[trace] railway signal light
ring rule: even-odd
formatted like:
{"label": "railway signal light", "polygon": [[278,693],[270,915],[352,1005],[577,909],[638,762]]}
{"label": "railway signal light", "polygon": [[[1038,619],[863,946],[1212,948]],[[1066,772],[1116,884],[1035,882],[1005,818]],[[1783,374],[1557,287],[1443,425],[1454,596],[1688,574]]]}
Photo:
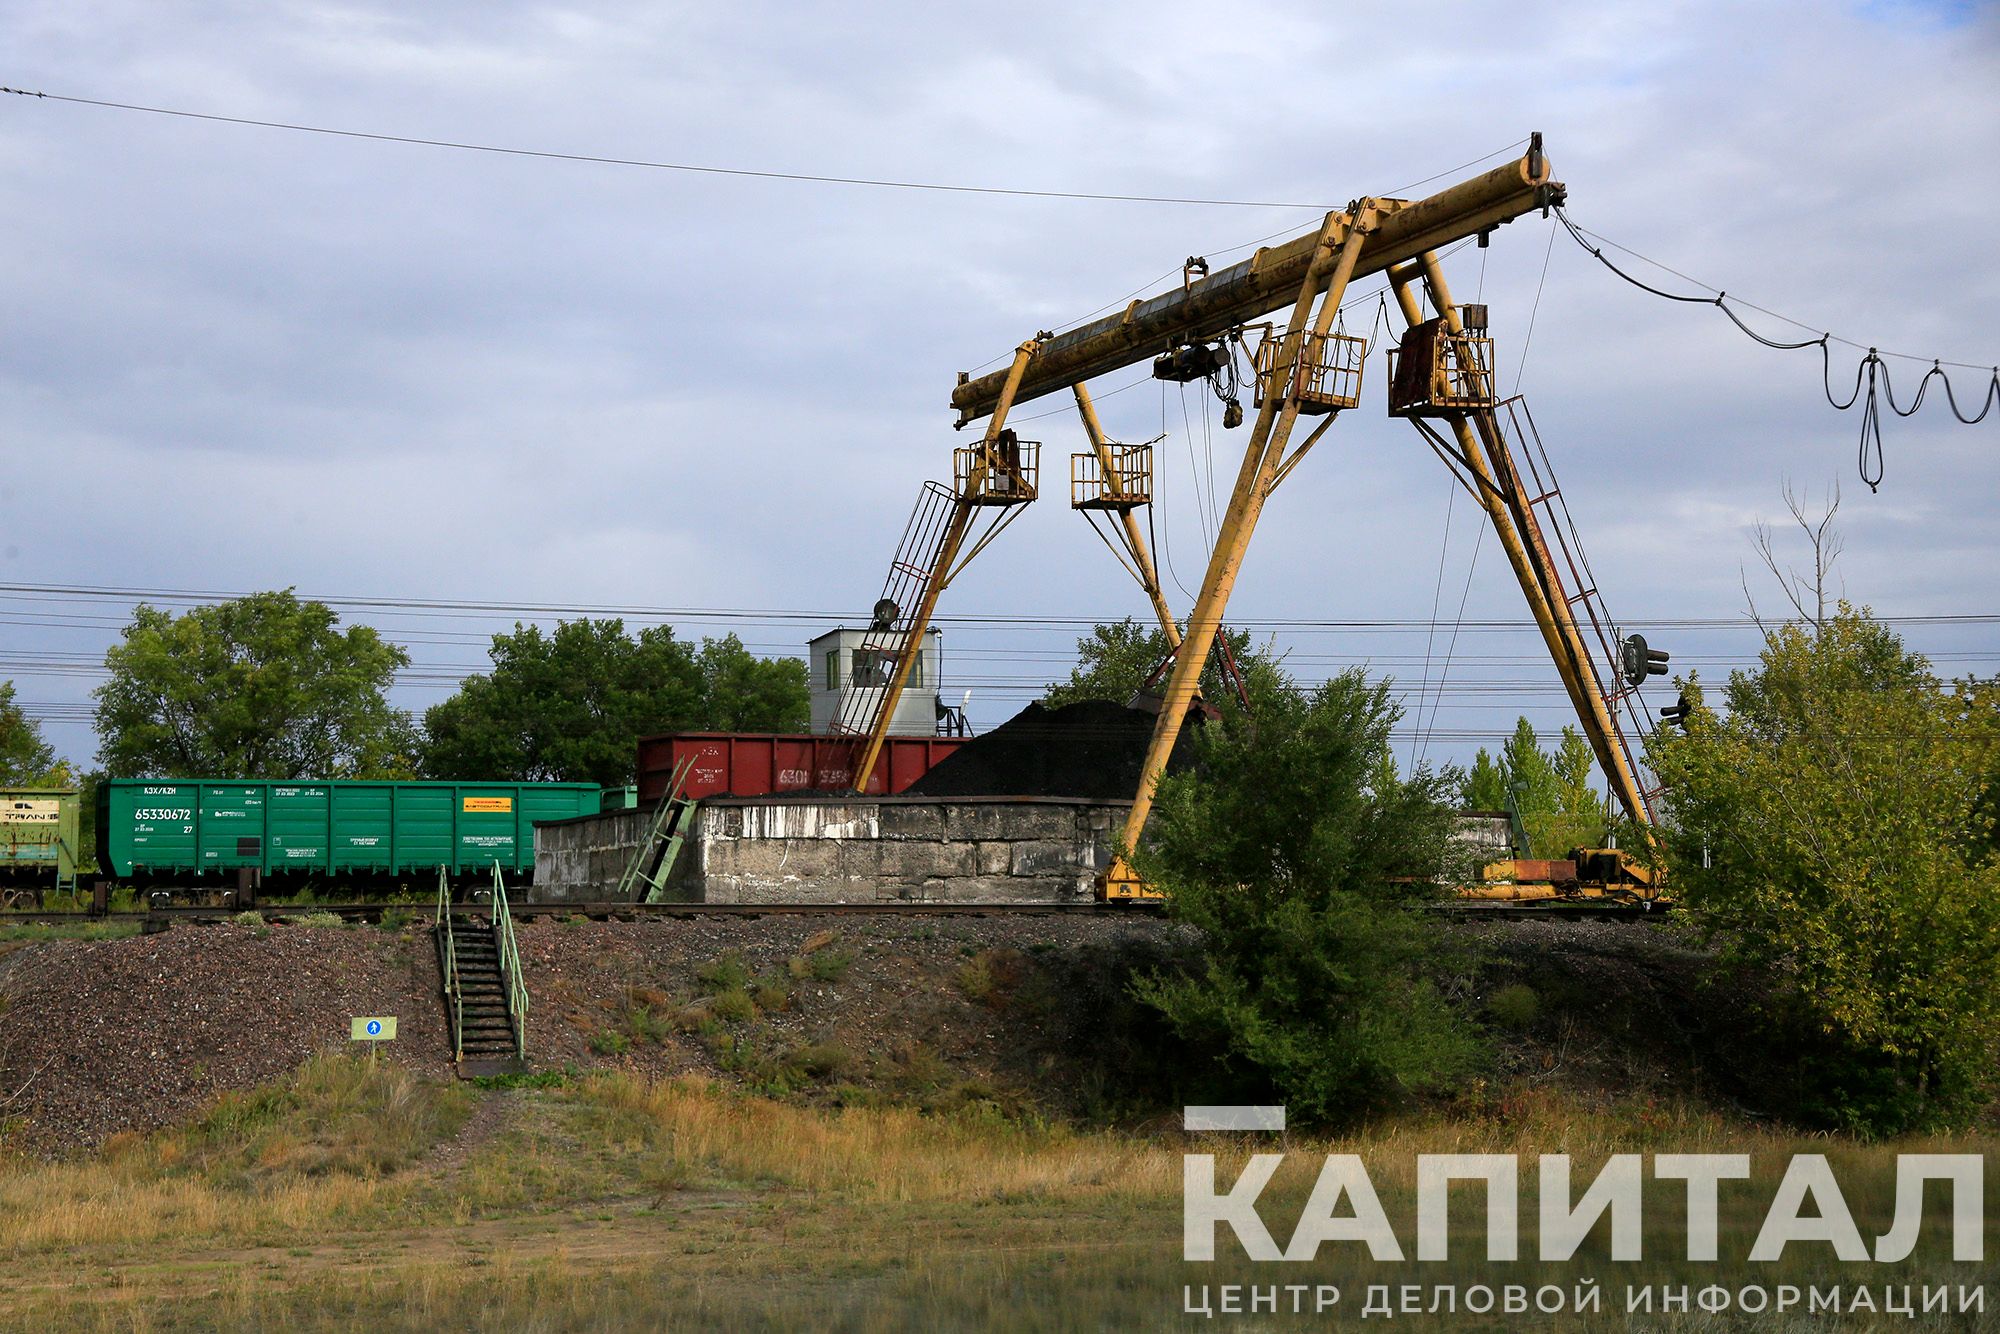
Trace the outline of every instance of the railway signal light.
{"label": "railway signal light", "polygon": [[1670,655],[1666,651],[1649,648],[1643,635],[1633,634],[1624,641],[1621,648],[1621,669],[1626,682],[1633,687],[1641,686],[1650,676],[1666,674]]}
{"label": "railway signal light", "polygon": [[1661,709],[1660,714],[1663,726],[1672,725],[1679,725],[1684,731],[1687,727],[1691,706],[1685,691],[1683,691],[1674,705]]}

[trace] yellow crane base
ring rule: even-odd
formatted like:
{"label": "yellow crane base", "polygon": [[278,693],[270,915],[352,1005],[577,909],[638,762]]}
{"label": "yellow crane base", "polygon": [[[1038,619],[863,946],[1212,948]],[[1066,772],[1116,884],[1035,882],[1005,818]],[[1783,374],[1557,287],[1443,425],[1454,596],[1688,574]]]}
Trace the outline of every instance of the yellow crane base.
{"label": "yellow crane base", "polygon": [[1103,902],[1159,903],[1166,897],[1156,888],[1141,878],[1121,856],[1115,859],[1098,878],[1098,898]]}

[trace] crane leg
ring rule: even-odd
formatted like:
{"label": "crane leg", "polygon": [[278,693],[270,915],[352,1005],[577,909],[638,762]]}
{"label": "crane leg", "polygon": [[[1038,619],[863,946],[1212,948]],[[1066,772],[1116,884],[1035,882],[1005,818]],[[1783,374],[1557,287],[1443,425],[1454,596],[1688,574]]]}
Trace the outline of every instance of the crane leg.
{"label": "crane leg", "polygon": [[[1643,820],[1648,807],[1616,738],[1617,732],[1589,667],[1588,652],[1577,629],[1553,563],[1529,513],[1513,514],[1505,497],[1519,495],[1518,478],[1505,441],[1489,411],[1450,414],[1449,421],[1462,453],[1476,477],[1475,495],[1489,517],[1595,755],[1621,803],[1633,818]],[[1435,253],[1425,252],[1413,264],[1390,271],[1391,284],[1404,317],[1413,325],[1424,316],[1414,288],[1419,276],[1449,333],[1462,334],[1463,327]],[[1490,397],[1496,386],[1481,385]]]}
{"label": "crane leg", "polygon": [[[1178,649],[1181,641],[1181,631],[1163,595],[1152,556],[1136,517],[1130,509],[1124,509],[1120,516],[1127,546],[1133,558],[1142,588],[1150,600],[1170,650]],[[1117,470],[1090,395],[1082,382],[1072,387],[1088,440],[1111,490],[1117,490]]]}
{"label": "crane leg", "polygon": [[1019,347],[985,433],[984,448],[978,450],[965,491],[956,497],[953,513],[916,607],[911,612],[908,627],[879,707],[852,773],[854,790],[864,793],[884,746],[900,697],[906,686],[937,602],[950,580],[976,507],[972,499],[981,490],[991,452],[1000,436],[1015,393],[1040,343],[1030,339]]}
{"label": "crane leg", "polygon": [[[1131,868],[1127,855],[1136,847],[1152,806],[1154,788],[1178,739],[1246,551],[1299,411],[1299,401],[1289,389],[1281,394],[1267,394],[1246,451],[1186,633],[1178,651],[1142,770],[1139,787],[1122,833],[1119,850],[1103,876],[1100,893],[1108,901],[1160,898]],[[1295,357],[1305,341],[1299,338],[1312,308],[1323,263],[1330,260],[1334,267],[1313,328],[1322,337],[1330,328],[1374,218],[1373,206],[1365,202],[1352,215],[1329,214],[1319,240],[1320,260],[1310,267],[1290,317],[1287,335]],[[1278,366],[1275,384],[1293,385],[1290,363]]]}

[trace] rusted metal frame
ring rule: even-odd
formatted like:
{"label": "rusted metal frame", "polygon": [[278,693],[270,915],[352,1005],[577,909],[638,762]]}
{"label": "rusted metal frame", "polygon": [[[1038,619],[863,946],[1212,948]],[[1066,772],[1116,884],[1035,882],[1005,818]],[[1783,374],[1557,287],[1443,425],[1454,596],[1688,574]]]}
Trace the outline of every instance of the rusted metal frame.
{"label": "rusted metal frame", "polygon": [[[1639,757],[1621,721],[1618,703],[1625,701],[1624,713],[1638,731],[1643,722],[1627,699],[1637,688],[1623,689],[1618,684],[1616,633],[1607,629],[1608,612],[1604,613],[1595,580],[1581,556],[1580,540],[1573,545],[1559,526],[1555,535],[1569,573],[1581,591],[1561,601],[1575,631],[1592,687],[1604,706],[1605,717],[1611,728],[1610,739],[1619,751],[1648,824],[1653,820],[1652,792],[1643,781]],[[1492,427],[1499,438],[1516,494],[1522,523],[1541,549],[1557,591],[1561,589],[1561,572],[1556,566],[1534,508],[1513,450],[1508,450],[1495,413]],[[1542,463],[1548,467],[1546,480],[1535,465],[1533,452],[1525,448],[1530,439],[1536,449],[1542,449],[1538,432],[1518,395],[1505,405],[1527,456],[1534,488],[1545,488],[1543,498],[1563,499],[1544,448]],[[1592,656],[1573,609],[1581,604],[1601,656]],[[1599,663],[1608,665],[1614,685],[1608,689]],[[1520,417],[1527,416],[1527,431],[1520,430]],[[1571,539],[1576,537],[1573,521],[1568,525]]]}
{"label": "rusted metal frame", "polygon": [[952,568],[945,573],[938,589],[939,594],[946,590],[959,573],[997,537],[999,533],[1019,516],[1027,502],[1022,502],[1008,507],[956,561]]}
{"label": "rusted metal frame", "polygon": [[[1600,650],[1611,671],[1612,688],[1606,690],[1600,678],[1599,689],[1609,707],[1623,706],[1622,714],[1633,735],[1643,735],[1650,721],[1634,700],[1639,694],[1639,687],[1625,685],[1617,667],[1619,657],[1618,636],[1615,626],[1606,626],[1609,618],[1574,521],[1525,398],[1518,393],[1500,406],[1506,408],[1519,451],[1526,459],[1530,479],[1540,494],[1528,502],[1530,508],[1541,503],[1552,521],[1558,523],[1557,537],[1573,577],[1586,591],[1581,596]],[[1630,737],[1621,730],[1620,736],[1648,807],[1659,786],[1646,786],[1638,759],[1633,754]]]}
{"label": "rusted metal frame", "polygon": [[1600,766],[1630,814],[1636,819],[1648,817],[1649,809],[1631,778],[1622,733],[1607,711],[1595,663],[1576,625],[1574,611],[1546,540],[1527,505],[1515,462],[1489,411],[1471,413],[1471,419],[1484,444],[1510,515],[1529,555],[1531,572],[1552,615],[1558,643],[1559,665],[1568,665],[1568,675],[1573,677],[1572,701]]}
{"label": "rusted metal frame", "polygon": [[[1055,335],[1045,345],[1032,374],[1017,388],[1012,401],[1020,404],[1156,355],[1166,341],[1184,342],[1216,336],[1281,307],[1306,279],[1323,286],[1329,269],[1317,265],[1317,228],[1278,246],[1261,248],[1249,259],[1215,273],[1189,289],[1175,288],[1149,299],[1133,301],[1121,312]],[[1543,155],[1533,153],[1418,201],[1376,200],[1380,223],[1351,279],[1377,273],[1458,240],[1502,225],[1561,195]],[[962,426],[989,412],[1005,380],[997,372],[978,378],[964,377],[951,397]]]}
{"label": "rusted metal frame", "polygon": [[1557,629],[1583,694],[1587,712],[1579,715],[1608,780],[1632,819],[1651,823],[1651,807],[1636,776],[1636,762],[1627,738],[1608,705],[1597,665],[1576,621],[1573,600],[1567,595],[1562,578],[1537,517],[1526,503],[1518,467],[1490,409],[1473,413],[1473,421],[1492,459],[1517,528],[1527,544],[1538,580],[1555,617]]}
{"label": "rusted metal frame", "polygon": [[1266,485],[1266,496],[1273,493],[1331,426],[1338,413],[1329,413],[1309,434],[1307,438],[1278,465]]}
{"label": "rusted metal frame", "polygon": [[[1492,524],[1575,711],[1582,717],[1588,711],[1587,694],[1576,676],[1524,544],[1514,525],[1501,487],[1485,457],[1481,440],[1462,412],[1447,416],[1459,448],[1457,454],[1479,484],[1473,494]],[[1425,317],[1419,296],[1425,265],[1414,263],[1389,272],[1389,278],[1401,312],[1411,326],[1424,322]],[[1440,299],[1437,290],[1423,288],[1434,304]]]}
{"label": "rusted metal frame", "polygon": [[1092,513],[1086,510],[1082,512],[1091,530],[1107,548],[1122,568],[1144,587],[1145,581],[1144,576],[1134,564],[1131,555],[1119,545],[1105,529],[1099,527]]}
{"label": "rusted metal frame", "polygon": [[[1002,430],[1019,385],[1038,348],[1038,340],[1031,339],[1020,344],[989,421],[981,449],[964,492],[955,497],[954,511],[917,608],[913,611],[888,684],[853,775],[853,790],[864,793],[882,752],[897,704],[906,686],[917,656],[911,646],[920,646],[944,586],[962,564],[956,560],[977,504],[971,499],[979,494],[984,482],[987,460]],[[1004,520],[988,532],[973,555],[1004,525]]]}
{"label": "rusted metal frame", "polygon": [[[1120,514],[1127,547],[1138,567],[1133,572],[1150,601],[1170,649],[1178,648],[1181,638],[1180,629],[1164,596],[1148,545],[1133,513],[1128,509]],[[1107,485],[1115,495],[1123,495],[1122,484],[1117,477],[1107,441],[1092,400],[1084,384],[1079,382],[1072,387],[1086,435],[1105,475]]]}
{"label": "rusted metal frame", "polygon": [[[1175,659],[1134,799],[1120,839],[1121,852],[1105,874],[1104,893],[1109,898],[1151,898],[1154,892],[1139,884],[1122,854],[1136,847],[1153,803],[1153,790],[1178,739],[1265,498],[1299,412],[1299,402],[1289,389],[1283,399],[1267,397],[1257,419],[1197,600]],[[1328,268],[1315,329],[1322,332],[1330,325],[1374,223],[1373,201],[1362,201],[1351,214],[1329,213],[1318,237],[1315,260],[1303,277],[1286,332],[1296,355],[1302,331],[1322,286],[1321,271]],[[1286,364],[1282,382],[1290,386],[1291,365]]]}
{"label": "rusted metal frame", "polygon": [[[1485,452],[1488,474],[1507,498],[1506,506],[1514,520],[1515,531],[1500,533],[1525,592],[1532,586],[1531,603],[1540,602],[1537,621],[1548,621],[1543,629],[1587,736],[1609,782],[1631,819],[1650,825],[1651,808],[1627,759],[1627,742],[1602,697],[1593,663],[1561,591],[1561,581],[1518,479],[1518,471],[1491,408],[1469,413],[1474,430],[1465,433],[1463,416],[1455,414],[1452,419],[1468,458],[1476,457],[1470,444],[1474,439]],[[1436,254],[1420,256],[1424,283],[1449,335],[1462,336],[1464,331]],[[1488,398],[1495,397],[1491,383],[1483,385]],[[1475,375],[1475,388],[1488,377]]]}

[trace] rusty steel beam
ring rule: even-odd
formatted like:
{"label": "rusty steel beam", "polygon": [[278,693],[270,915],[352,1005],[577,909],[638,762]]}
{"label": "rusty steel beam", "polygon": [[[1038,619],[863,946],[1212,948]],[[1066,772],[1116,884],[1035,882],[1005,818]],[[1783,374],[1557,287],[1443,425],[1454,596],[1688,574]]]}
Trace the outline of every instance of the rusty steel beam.
{"label": "rusty steel beam", "polygon": [[[1332,275],[1333,260],[1315,257],[1325,220],[1286,243],[1258,249],[1251,257],[1187,286],[1129,304],[1123,311],[1079,326],[1043,341],[1011,401],[1020,404],[1153,357],[1189,342],[1213,337],[1296,301],[1308,278],[1322,292]],[[1563,200],[1563,186],[1552,180],[1547,158],[1536,149],[1523,157],[1418,201],[1375,201],[1382,218],[1355,263],[1354,278],[1374,274],[1505,223],[1536,208]],[[963,375],[950,400],[961,427],[992,412],[1012,368],[973,379]]]}

